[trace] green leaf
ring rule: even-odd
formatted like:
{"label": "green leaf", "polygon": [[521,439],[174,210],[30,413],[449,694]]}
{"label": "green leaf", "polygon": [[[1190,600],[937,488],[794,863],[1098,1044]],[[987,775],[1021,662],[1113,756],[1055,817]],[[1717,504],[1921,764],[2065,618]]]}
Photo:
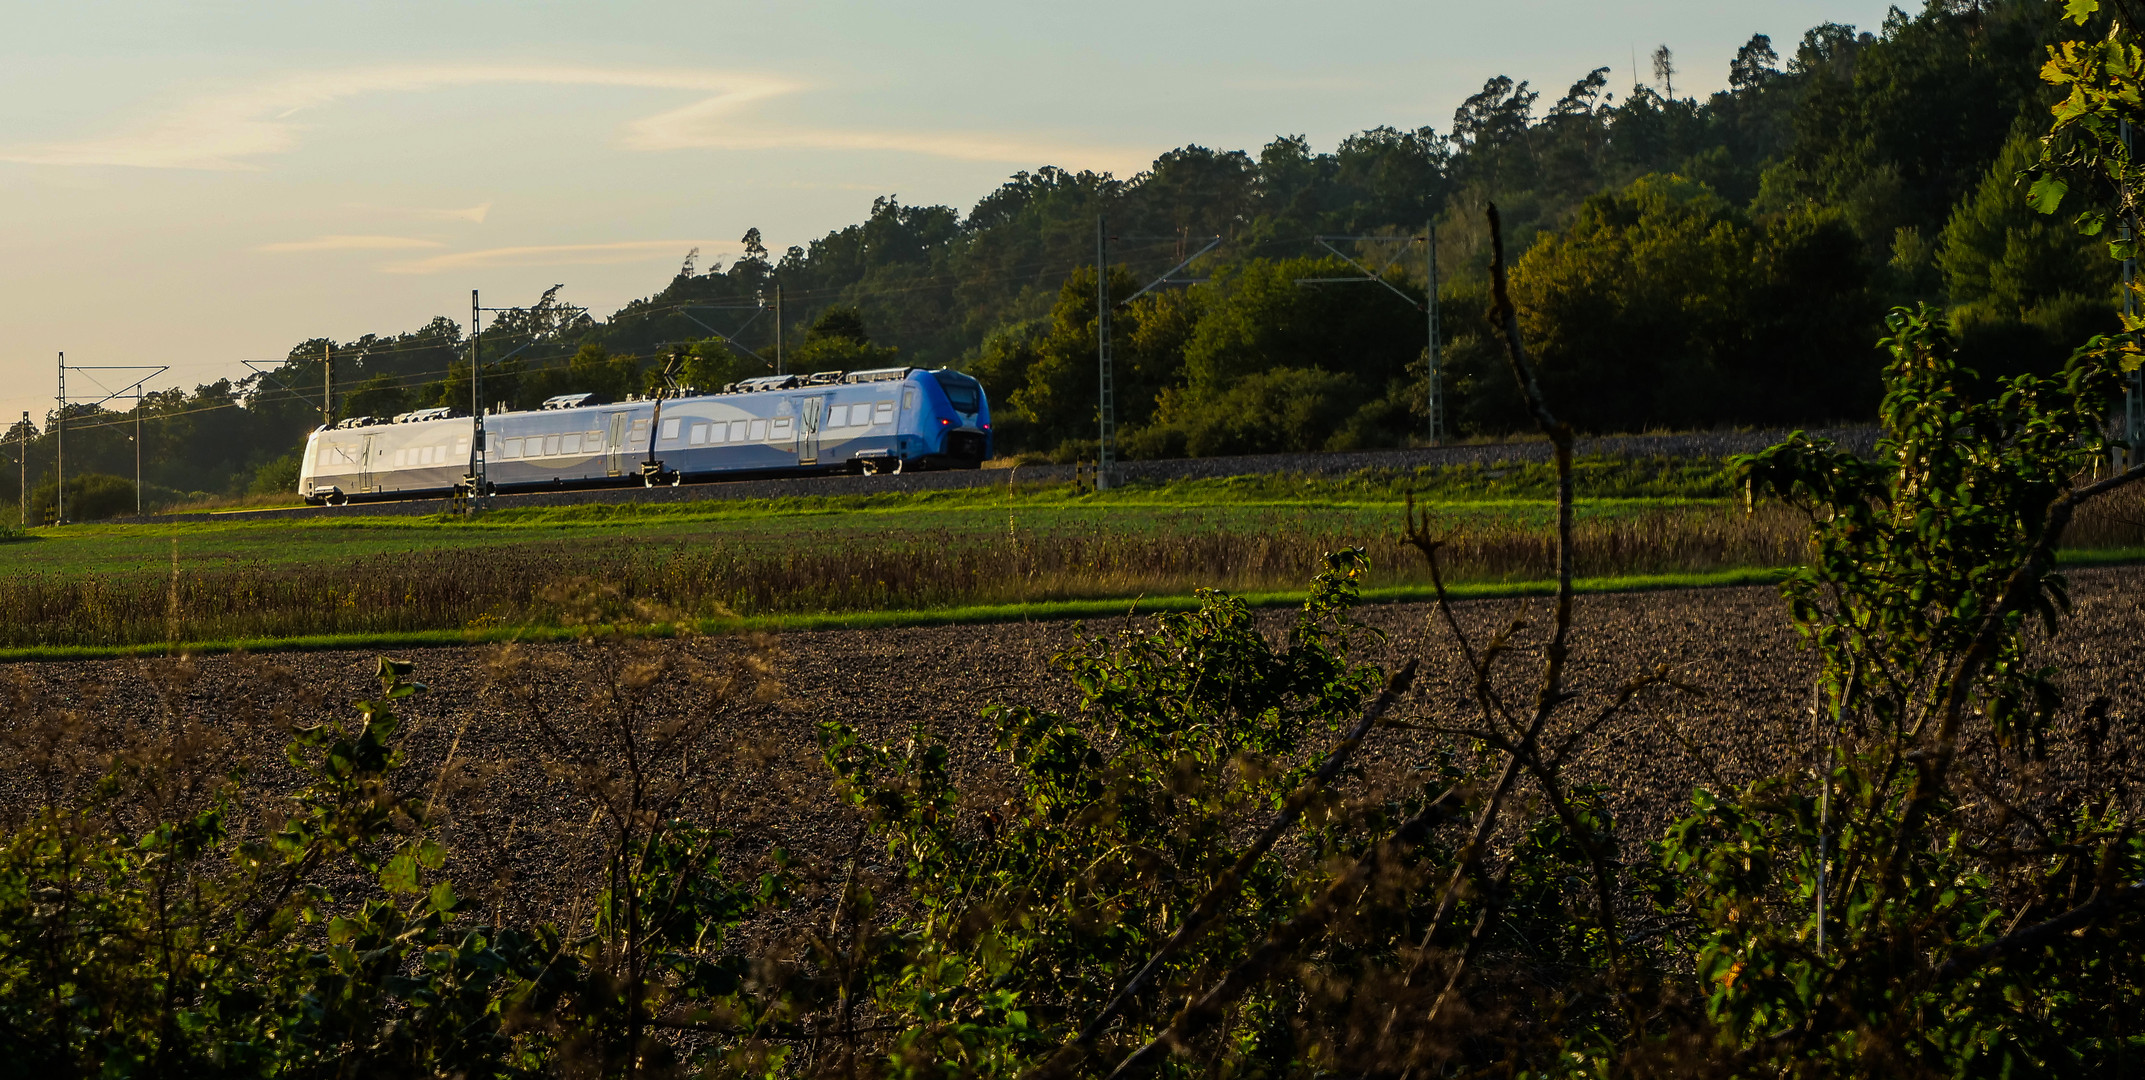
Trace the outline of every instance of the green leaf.
{"label": "green leaf", "polygon": [[2078,215],[2075,221],[2076,228],[2081,235],[2088,236],[2095,236],[2100,234],[2105,226],[2106,216],[2105,212],[2096,210],[2089,210]]}
{"label": "green leaf", "polygon": [[450,882],[442,881],[434,885],[429,894],[429,900],[432,910],[442,915],[452,914],[460,902]]}
{"label": "green leaf", "polygon": [[411,853],[406,851],[395,855],[380,872],[378,879],[383,889],[390,893],[412,893],[418,891],[418,863]]}
{"label": "green leaf", "polygon": [[2088,20],[2091,16],[2099,11],[2100,5],[2097,0],[2066,0],[2064,13],[2074,24],[2081,25]]}
{"label": "green leaf", "polygon": [[2069,185],[2054,176],[2041,176],[2031,185],[2026,199],[2041,214],[2054,214],[2067,194]]}
{"label": "green leaf", "polygon": [[421,841],[415,846],[414,853],[418,862],[426,869],[437,870],[443,866],[447,853],[446,847],[433,840],[427,839]]}

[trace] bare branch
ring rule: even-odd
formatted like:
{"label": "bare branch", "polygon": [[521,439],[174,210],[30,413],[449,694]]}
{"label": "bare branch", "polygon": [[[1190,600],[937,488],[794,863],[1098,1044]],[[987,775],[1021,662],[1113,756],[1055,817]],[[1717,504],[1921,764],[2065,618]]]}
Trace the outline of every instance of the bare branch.
{"label": "bare branch", "polygon": [[1227,901],[1234,898],[1244,877],[1298,819],[1304,809],[1340,772],[1392,703],[1409,689],[1419,663],[1411,659],[1388,683],[1364,711],[1358,723],[1329,754],[1316,773],[1290,795],[1280,813],[1205,894],[1175,932],[1066,1047],[1030,1075],[1036,1078],[1061,1075],[1087,1053],[1111,1020],[1141,991],[1167,960],[1202,935]]}

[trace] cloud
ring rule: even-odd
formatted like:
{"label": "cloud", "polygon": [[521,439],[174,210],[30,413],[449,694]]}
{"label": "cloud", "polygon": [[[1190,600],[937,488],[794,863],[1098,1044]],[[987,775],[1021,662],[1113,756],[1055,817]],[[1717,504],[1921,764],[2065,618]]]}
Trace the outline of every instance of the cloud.
{"label": "cloud", "polygon": [[439,241],[417,238],[380,235],[327,235],[308,240],[270,243],[256,246],[253,250],[257,252],[278,254],[326,251],[378,250],[437,248],[447,246]]}
{"label": "cloud", "polygon": [[1132,171],[1145,167],[1153,155],[1132,148],[1036,140],[985,132],[861,130],[761,126],[743,122],[736,116],[742,101],[713,98],[627,123],[623,140],[625,148],[646,151],[693,149],[747,150],[786,149],[889,151],[972,161],[1011,163],[1077,163],[1079,167]]}
{"label": "cloud", "polygon": [[364,212],[370,214],[417,218],[431,220],[465,221],[482,224],[493,204],[488,202],[465,208],[438,208],[394,206],[357,202],[341,204],[341,209]]}
{"label": "cloud", "polygon": [[254,159],[296,150],[307,125],[291,119],[302,112],[363,95],[420,92],[492,84],[529,84],[677,90],[709,95],[702,103],[729,107],[794,91],[798,84],[758,75],[666,69],[625,69],[562,65],[473,64],[363,68],[293,75],[233,91],[202,97],[109,136],[70,141],[0,145],[0,161],[45,165],[97,165],[196,170],[259,170]]}
{"label": "cloud", "polygon": [[736,249],[738,244],[701,240],[658,240],[583,244],[507,247],[445,254],[409,262],[387,264],[381,268],[386,272],[405,274],[429,274],[461,269],[508,266],[548,266],[607,265],[664,260],[679,261],[690,249],[717,250]]}
{"label": "cloud", "polygon": [[422,216],[448,220],[463,220],[480,224],[484,221],[492,204],[487,202],[465,209],[449,209],[419,210],[415,212]]}
{"label": "cloud", "polygon": [[[70,141],[0,144],[0,161],[51,166],[98,166],[221,171],[260,171],[259,159],[295,151],[311,125],[294,118],[305,112],[364,95],[428,92],[481,85],[520,84],[666,90],[698,95],[697,101],[625,123],[619,142],[627,149],[652,152],[694,149],[748,150],[781,149],[892,152],[974,161],[1135,171],[1146,166],[1152,154],[1127,147],[1053,141],[987,132],[854,130],[753,121],[753,108],[805,89],[802,83],[760,74],[679,69],[633,69],[547,64],[466,64],[364,68],[302,73],[196,99],[107,135]],[[433,211],[440,216],[482,222],[489,203],[463,210]]]}

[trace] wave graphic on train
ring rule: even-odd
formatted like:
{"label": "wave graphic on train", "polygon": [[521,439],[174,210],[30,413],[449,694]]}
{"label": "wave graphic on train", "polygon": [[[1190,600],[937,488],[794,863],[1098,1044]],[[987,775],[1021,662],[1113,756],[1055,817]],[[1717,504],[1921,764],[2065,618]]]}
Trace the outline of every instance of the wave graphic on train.
{"label": "wave graphic on train", "polygon": [[[989,405],[978,381],[957,371],[902,368],[750,378],[710,395],[691,390],[613,404],[590,404],[588,393],[555,397],[536,410],[488,412],[482,417],[484,490],[479,493],[632,483],[652,486],[725,476],[900,472],[906,468],[976,468],[991,454]],[[477,421],[439,407],[392,418],[355,417],[315,430],[308,439],[298,492],[311,504],[468,493],[478,484],[472,447]]]}

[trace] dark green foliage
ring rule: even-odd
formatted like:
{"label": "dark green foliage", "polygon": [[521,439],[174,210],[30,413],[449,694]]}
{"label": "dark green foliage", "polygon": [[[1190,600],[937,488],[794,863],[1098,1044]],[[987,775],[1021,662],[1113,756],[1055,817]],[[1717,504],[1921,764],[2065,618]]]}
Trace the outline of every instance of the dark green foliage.
{"label": "dark green foliage", "polygon": [[281,495],[295,490],[301,471],[301,456],[295,452],[265,463],[256,470],[253,480],[248,485],[248,493],[256,495]]}
{"label": "dark green foliage", "polygon": [[369,416],[386,420],[413,407],[411,391],[390,374],[380,373],[369,377],[348,393],[342,404],[345,418]]}
{"label": "dark green foliage", "polygon": [[[396,1074],[450,1070],[502,1056],[501,1004],[488,989],[501,978],[541,972],[547,957],[528,943],[450,928],[460,905],[451,886],[423,882],[445,853],[406,826],[422,809],[394,797],[385,781],[397,762],[391,702],[424,688],[405,679],[409,666],[381,661],[382,698],[358,705],[362,719],[354,729],[333,724],[300,732],[290,747],[290,763],[308,778],[266,836],[237,837],[228,826],[236,780],[139,836],[112,835],[96,827],[109,802],[143,796],[178,782],[183,746],[160,745],[114,769],[82,811],[49,806],[0,853],[0,1024],[12,1035],[8,1069],[23,1075],[268,1075],[334,1070],[346,1057],[362,1071]],[[324,882],[331,873],[377,880],[383,898],[338,909]]]}
{"label": "dark green foliage", "polygon": [[897,362],[899,349],[874,345],[860,311],[852,306],[835,306],[826,310],[806,328],[803,345],[787,357],[793,371],[853,371],[894,366]]}
{"label": "dark green foliage", "polygon": [[[1488,249],[1478,209],[1496,199],[1517,252],[1548,236],[1561,259],[1559,296],[1522,296],[1533,335],[1603,346],[1595,379],[1562,388],[1578,423],[1595,431],[1866,419],[1877,397],[1869,340],[1892,303],[1954,304],[1965,355],[1983,373],[2054,370],[2069,340],[2107,328],[2106,271],[2005,203],[2020,134],[2030,136],[2052,94],[2034,76],[2069,9],[2106,32],[2096,4],[1931,3],[1865,30],[1827,22],[1790,47],[1758,34],[1735,53],[1726,90],[1699,100],[1661,84],[1620,87],[1614,67],[1587,70],[1559,94],[1497,75],[1461,104],[1445,132],[1416,124],[1371,127],[1318,152],[1300,135],[1280,135],[1254,153],[1185,145],[1128,178],[1048,166],[1016,174],[965,211],[875,197],[863,221],[776,253],[756,228],[736,263],[689,264],[657,292],[596,321],[549,292],[524,309],[497,313],[482,335],[486,405],[530,406],[554,394],[587,391],[608,399],[660,389],[663,362],[685,350],[685,384],[705,390],[773,370],[777,285],[790,370],[959,365],[980,376],[998,406],[997,447],[1070,461],[1096,452],[1093,270],[1098,216],[1118,235],[1110,257],[1129,294],[1178,261],[1184,242],[1219,234],[1225,245],[1190,271],[1213,281],[1118,312],[1118,421],[1130,455],[1406,445],[1426,433],[1422,320],[1377,286],[1279,287],[1318,254],[1312,235],[1416,237],[1434,222],[1439,232],[1448,417],[1461,435],[1501,435],[1524,426],[1481,317]],[[282,369],[243,382],[170,392],[152,408],[153,481],[175,489],[238,492],[318,421],[322,355],[335,347],[338,416],[391,414],[420,405],[469,406],[467,329],[443,317],[412,333],[298,344]],[[1695,216],[1733,235],[1688,235],[1673,259],[1643,257],[1652,226],[1603,225],[1602,206],[1633,202],[1636,183],[1704,187],[1714,201]],[[2073,153],[2061,132],[2042,171],[2046,208],[2106,223],[2121,169]],[[1232,398],[1239,377],[1282,369],[1343,377],[1293,416],[1238,416],[1276,395]],[[1421,246],[1406,239],[1351,246],[1413,295],[1424,289]],[[127,447],[109,431],[82,447],[89,470],[114,472]],[[832,311],[847,321],[839,334],[812,324]],[[52,448],[40,442],[33,463],[49,475]],[[0,470],[0,502],[15,480]]]}
{"label": "dark green foliage", "polygon": [[[841,723],[824,724],[825,755],[844,796],[865,812],[901,868],[899,888],[916,913],[873,929],[876,1004],[903,1032],[888,1046],[898,1075],[942,1067],[968,1075],[1010,1075],[1047,1055],[1101,1009],[1210,889],[1226,890],[1206,933],[1166,963],[1110,1040],[1128,1045],[1152,1035],[1174,1001],[1322,889],[1327,861],[1359,856],[1377,835],[1435,791],[1395,793],[1392,803],[1342,814],[1332,799],[1319,800],[1318,822],[1287,857],[1256,862],[1236,877],[1246,833],[1307,781],[1325,738],[1354,720],[1380,675],[1348,658],[1363,630],[1349,622],[1363,568],[1360,552],[1333,553],[1280,646],[1268,640],[1240,600],[1209,592],[1198,612],[1163,616],[1115,641],[1089,638],[1057,660],[1080,690],[1080,709],[1070,715],[1024,707],[993,709],[992,716],[1012,771],[1002,803],[985,804],[979,824],[958,811],[974,801],[949,779],[947,749],[920,731],[904,747],[870,745]],[[1323,977],[1334,984],[1307,1002],[1283,986],[1244,1005],[1245,1021],[1223,1053],[1242,1068],[1278,1068],[1336,1036],[1325,1010],[1348,1011],[1350,964],[1392,960],[1410,931],[1404,918],[1326,960]],[[1306,1020],[1319,1031],[1290,1030]]]}
{"label": "dark green foliage", "polygon": [[[2122,368],[2106,338],[2082,347],[2058,377],[2020,376],[1969,397],[1944,332],[1929,311],[1893,315],[1882,445],[1866,460],[1799,437],[1745,462],[1749,484],[1810,511],[1817,556],[1783,588],[1798,627],[1820,658],[1820,731],[1829,749],[1813,782],[1784,775],[1730,799],[1706,792],[1659,848],[1664,867],[1684,880],[1682,903],[1696,919],[1699,989],[1724,1046],[1756,1064],[1794,1061],[1827,1074],[2070,1075],[2104,1069],[2138,1051],[2124,1018],[2135,1010],[2145,969],[2136,920],[2109,891],[2137,891],[2145,865],[2131,809],[2093,784],[2048,791],[2035,776],[2068,733],[2054,726],[2062,700],[2056,669],[2034,661],[2031,628],[2057,633],[2068,600],[2051,555],[2098,453],[2106,399]],[[2036,933],[2035,924],[2069,918],[2076,933]],[[2015,830],[2013,814],[2038,823],[2030,838]]]}
{"label": "dark green foliage", "polygon": [[[380,698],[356,704],[361,721],[299,730],[288,757],[304,781],[258,835],[233,825],[256,818],[235,803],[239,780],[189,776],[187,736],[167,736],[122,758],[79,809],[48,806],[0,847],[0,1026],[10,1051],[0,1073],[27,1076],[534,1076],[581,1068],[597,1075],[673,1075],[686,1056],[646,1035],[655,1010],[705,1017],[739,995],[743,962],[724,952],[728,928],[779,899],[777,880],[726,882],[707,828],[641,823],[630,845],[615,846],[589,929],[482,925],[439,871],[447,853],[429,834],[430,803],[399,793],[396,702],[426,688],[408,680],[412,665],[382,659]],[[185,810],[136,835],[112,831],[138,805]]]}
{"label": "dark green foliage", "polygon": [[[71,521],[91,521],[133,514],[136,507],[136,485],[132,478],[100,473],[73,474],[71,470],[66,482],[65,516]],[[51,480],[33,488],[30,495],[30,522],[37,523],[48,521],[58,509],[58,485]]]}
{"label": "dark green foliage", "polygon": [[1983,376],[1998,377],[2026,372],[2049,373],[2059,369],[2074,342],[2117,329],[2118,264],[2107,258],[2105,237],[2081,235],[2072,224],[2038,212],[2024,200],[2022,176],[2039,162],[2041,144],[2023,122],[1978,187],[1957,206],[1941,237],[1935,264],[1945,278],[1962,361]]}
{"label": "dark green foliage", "polygon": [[[1814,418],[1847,419],[1864,415],[1877,390],[1876,359],[1861,328],[1874,314],[1875,302],[1854,236],[1837,215],[1806,211],[1749,221],[1700,183],[1652,175],[1613,195],[1590,198],[1567,231],[1544,239],[1519,260],[1512,277],[1523,326],[1540,357],[1545,386],[1580,429],[1688,428],[1720,423],[1779,424]],[[1516,422],[1518,408],[1505,379],[1488,397]],[[1470,401],[1463,409],[1482,410],[1489,402]]]}

